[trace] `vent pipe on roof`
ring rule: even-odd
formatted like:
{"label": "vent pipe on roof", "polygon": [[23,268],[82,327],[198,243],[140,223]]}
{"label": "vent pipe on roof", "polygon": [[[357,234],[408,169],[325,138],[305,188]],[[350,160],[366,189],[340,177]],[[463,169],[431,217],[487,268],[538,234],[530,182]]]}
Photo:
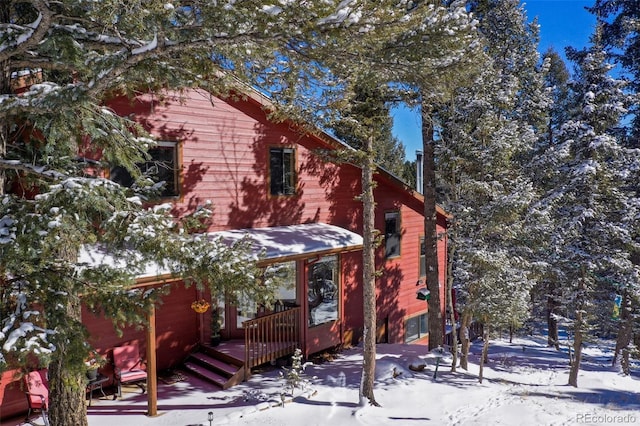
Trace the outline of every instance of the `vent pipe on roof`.
{"label": "vent pipe on roof", "polygon": [[416,191],[421,194],[423,194],[423,153],[421,150],[417,150],[416,153]]}

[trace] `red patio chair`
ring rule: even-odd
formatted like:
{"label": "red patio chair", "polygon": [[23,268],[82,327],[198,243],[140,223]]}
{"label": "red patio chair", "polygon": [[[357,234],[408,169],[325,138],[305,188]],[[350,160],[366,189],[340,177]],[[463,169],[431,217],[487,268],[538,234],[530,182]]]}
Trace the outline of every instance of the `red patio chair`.
{"label": "red patio chair", "polygon": [[142,393],[146,392],[146,387],[147,374],[143,360],[139,354],[138,343],[132,343],[130,344],[114,348],[113,353],[115,376],[117,387],[117,392],[114,398],[122,396],[121,387],[124,384],[134,384],[138,386],[142,389]]}
{"label": "red patio chair", "polygon": [[25,392],[28,404],[28,412],[24,422],[31,423],[30,418],[32,412],[39,411],[42,415],[45,426],[49,426],[48,414],[49,393],[46,376],[46,370],[39,371],[33,371],[24,376],[27,391]]}

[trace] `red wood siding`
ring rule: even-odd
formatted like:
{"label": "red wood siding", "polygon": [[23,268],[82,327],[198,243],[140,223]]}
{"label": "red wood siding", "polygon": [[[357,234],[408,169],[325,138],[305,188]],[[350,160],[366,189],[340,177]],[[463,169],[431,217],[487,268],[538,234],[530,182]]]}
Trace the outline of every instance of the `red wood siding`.
{"label": "red wood siding", "polygon": [[[135,104],[120,99],[111,105],[121,114],[134,113],[145,127],[160,139],[180,141],[183,162],[181,198],[175,204],[174,214],[183,215],[207,200],[212,200],[215,211],[210,231],[241,228],[286,225],[310,222],[326,222],[361,233],[361,204],[354,199],[360,192],[360,170],[350,165],[324,164],[312,151],[328,146],[318,138],[299,135],[288,123],[274,124],[268,121],[264,112],[254,101],[224,101],[200,91],[188,91],[183,98],[167,96],[162,99],[148,95],[139,96]],[[419,278],[419,238],[424,235],[423,205],[420,198],[405,189],[394,179],[384,174],[377,174],[376,203],[376,228],[384,230],[384,211],[401,211],[401,255],[394,259],[384,259],[383,247],[378,248],[377,265],[384,268],[384,274],[377,280],[378,320],[388,325],[389,342],[402,342],[404,337],[404,319],[426,310],[426,303],[416,299],[416,283]],[[342,255],[344,303],[342,329],[333,332],[357,338],[361,335],[362,315],[360,253]],[[268,149],[278,145],[296,148],[297,190],[294,196],[271,197],[268,188]],[[446,273],[446,239],[439,243],[439,265],[442,284]],[[309,331],[307,344],[318,349],[313,332]],[[444,231],[445,220],[441,215],[439,231]],[[442,307],[444,313],[444,286],[441,286]],[[334,337],[325,336],[324,340],[331,343]]]}
{"label": "red wood siding", "polygon": [[[352,167],[340,167],[323,163],[311,151],[319,147],[317,142],[309,138],[302,138],[286,124],[270,124],[261,108],[246,102],[233,104],[216,98],[212,105],[208,95],[193,91],[187,93],[188,101],[182,103],[176,98],[166,98],[162,103],[149,96],[141,96],[133,106],[127,101],[114,102],[112,106],[119,114],[135,113],[148,130],[161,139],[181,142],[183,160],[182,183],[182,201],[175,203],[175,213],[180,216],[207,200],[213,201],[215,212],[210,231],[241,228],[285,225],[317,221],[336,224],[351,229],[357,229],[359,223],[358,206],[352,199],[360,184],[358,170]],[[268,193],[268,147],[279,145],[296,147],[298,174],[296,196],[271,197]]]}
{"label": "red wood siding", "polygon": [[363,313],[363,305],[362,298],[363,294],[362,283],[362,256],[361,252],[353,252],[341,256],[342,262],[343,302],[343,335],[346,344],[357,344],[362,335]]}
{"label": "red wood siding", "polygon": [[186,288],[182,285],[172,286],[170,294],[164,297],[164,302],[156,311],[156,329],[157,363],[159,371],[181,363],[200,341],[199,315],[190,308],[192,302],[198,299],[195,287]]}
{"label": "red wood siding", "polygon": [[[244,100],[227,101],[212,97],[202,91],[191,90],[182,98],[170,94],[161,98],[150,95],[141,95],[133,101],[115,98],[110,105],[120,115],[132,115],[160,140],[179,142],[182,165],[180,198],[173,199],[175,216],[182,216],[208,200],[213,201],[214,213],[209,231],[320,222],[336,225],[362,234],[361,205],[355,198],[361,193],[360,170],[348,164],[339,165],[323,163],[314,153],[316,149],[329,147],[329,143],[315,136],[302,136],[287,123],[275,124],[269,122],[264,112],[256,102]],[[384,173],[375,175],[378,185],[375,191],[377,229],[384,231],[384,212],[393,210],[401,212],[401,255],[396,259],[384,260],[384,246],[377,249],[377,268],[384,267],[384,271],[377,281],[378,322],[387,324],[388,342],[402,342],[404,337],[404,319],[427,309],[424,302],[416,299],[416,282],[419,278],[419,238],[424,234],[423,207],[420,196],[410,192],[397,181]],[[200,319],[189,307],[197,295],[194,287],[186,289],[181,284],[172,284],[172,290],[156,313],[158,370],[179,364],[200,339]],[[340,255],[343,299],[341,306],[342,321],[306,330],[305,353],[309,354],[342,343],[355,343],[361,338],[363,321],[361,252]],[[270,196],[268,186],[268,148],[279,145],[296,148],[297,190],[294,196]],[[112,347],[136,340],[142,352],[146,351],[145,331],[128,328],[120,338],[114,331],[111,322],[84,311],[83,317],[91,336],[91,341],[99,352],[111,356]],[[7,385],[4,378],[0,388],[0,407],[3,416],[26,409],[26,403],[8,400],[7,395],[20,395],[13,384]],[[446,240],[442,239],[438,246],[441,284],[446,274]],[[203,318],[205,339],[209,334],[208,313]],[[445,218],[439,214],[439,231],[444,231]],[[442,308],[444,313],[444,286],[441,287]],[[306,294],[300,294],[302,304],[306,303]]]}
{"label": "red wood siding", "polygon": [[[385,259],[383,246],[378,249],[377,264],[384,265],[384,271],[377,283],[377,311],[378,323],[387,322],[387,337],[389,343],[400,343],[404,341],[404,322],[406,318],[427,310],[426,302],[416,299],[417,283],[422,278],[419,271],[420,253],[420,238],[424,236],[424,226],[423,203],[407,193],[399,190],[395,187],[382,181],[376,189],[375,196],[378,206],[376,214],[376,228],[384,232],[384,212],[391,211],[400,211],[401,237],[400,257]],[[439,269],[440,283],[445,284],[446,268],[446,240],[442,239],[438,245]],[[441,218],[436,232],[444,234],[444,218]],[[442,311],[444,316],[444,286],[441,284],[441,291]]]}
{"label": "red wood siding", "polygon": [[[199,341],[200,333],[198,315],[189,307],[196,298],[196,292],[195,287],[185,288],[182,283],[171,284],[171,292],[163,297],[164,303],[156,309],[157,368],[160,370],[168,368],[180,363]],[[137,340],[143,358],[146,358],[146,332],[132,327],[125,328],[121,337],[117,335],[110,320],[85,312],[83,318],[90,334],[90,341],[100,353],[112,358],[112,348]]]}

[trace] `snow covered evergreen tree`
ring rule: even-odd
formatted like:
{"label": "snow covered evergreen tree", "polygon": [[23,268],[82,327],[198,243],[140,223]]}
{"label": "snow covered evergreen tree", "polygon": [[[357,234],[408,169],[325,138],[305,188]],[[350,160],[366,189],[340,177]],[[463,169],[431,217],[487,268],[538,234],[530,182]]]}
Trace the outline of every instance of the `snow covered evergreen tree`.
{"label": "snow covered evergreen tree", "polygon": [[[359,151],[346,150],[338,161],[348,161],[362,167],[362,186],[364,249],[363,271],[364,313],[365,318],[363,375],[360,398],[376,404],[373,393],[375,374],[375,285],[376,269],[374,251],[378,241],[373,219],[373,177],[378,139],[386,138],[386,122],[388,111],[381,99],[404,101],[416,107],[422,94],[433,100],[444,99],[446,94],[459,85],[476,65],[474,59],[480,48],[473,21],[464,8],[464,2],[456,1],[445,7],[438,1],[397,3],[384,10],[380,3],[375,8],[381,16],[397,16],[394,25],[386,25],[377,33],[366,31],[358,36],[359,44],[329,45],[308,52],[329,70],[335,80],[313,94],[321,93],[327,107],[320,112],[316,100],[307,103],[314,108],[306,108],[309,121],[319,120],[321,127],[332,128],[337,123],[348,124],[350,138],[358,141],[352,145],[360,147]],[[426,194],[428,217],[433,244],[426,253],[435,268],[427,267],[430,285],[438,288],[436,217],[434,194]],[[442,318],[439,298],[431,298],[429,312],[436,320],[430,320],[430,337],[442,342]],[[295,97],[297,103],[290,108],[304,108],[307,94]]]}
{"label": "snow covered evergreen tree", "polygon": [[[384,49],[376,51],[386,65],[388,80],[401,83],[407,92],[404,97],[409,105],[420,109],[423,150],[423,172],[424,216],[425,274],[427,288],[431,294],[440,294],[439,267],[437,246],[441,236],[437,234],[436,191],[436,178],[435,153],[438,142],[436,137],[437,112],[441,105],[447,102],[455,90],[473,79],[482,63],[482,47],[476,26],[477,22],[467,10],[464,0],[427,2],[421,25],[392,38]],[[444,340],[444,322],[440,297],[431,297],[428,302],[428,348],[442,347]]]}
{"label": "snow covered evergreen tree", "polygon": [[[531,155],[531,160],[526,168],[538,194],[544,194],[560,184],[554,177],[556,172],[556,165],[539,160],[544,157],[544,151],[558,144],[557,137],[563,123],[568,119],[570,112],[569,72],[563,60],[557,52],[550,49],[544,54],[544,59],[548,64],[548,70],[545,76],[545,86],[548,91],[552,101],[546,131],[541,133]],[[532,249],[536,267],[537,284],[532,291],[532,312],[535,316],[543,311],[547,324],[547,339],[549,345],[559,349],[558,316],[561,312],[561,302],[562,280],[553,274],[553,268],[547,268],[548,262],[547,255],[550,249],[552,225],[548,223],[548,217],[538,215],[536,209],[531,209],[527,225],[532,235],[536,236]]]}
{"label": "snow covered evergreen tree", "polygon": [[[602,21],[602,38],[604,47],[612,60],[621,66],[620,73],[625,76],[628,82],[626,90],[635,96],[636,101],[630,105],[628,115],[621,124],[620,132],[627,141],[627,146],[636,148],[640,148],[640,104],[637,100],[640,96],[640,63],[638,59],[640,55],[640,8],[637,2],[632,1],[596,0],[589,10]],[[623,348],[627,348],[630,341],[634,341],[636,347],[640,345],[640,300],[632,294],[626,292],[622,295],[621,317],[616,354],[614,362],[618,360],[619,350],[624,351],[626,358],[631,351]],[[640,265],[640,253],[632,253],[633,264]],[[637,182],[635,192],[640,193]],[[639,241],[638,231],[634,240]],[[636,348],[636,355],[640,356]],[[623,361],[627,366],[629,362]]]}
{"label": "snow covered evergreen tree", "polygon": [[[213,286],[213,291],[257,299],[269,298],[270,286],[255,286],[259,274],[242,243],[236,249],[189,233],[191,221],[176,223],[165,204],[147,211],[144,207],[146,181],[136,165],[147,158],[147,150],[155,145],[142,128],[126,117],[118,117],[104,105],[111,96],[198,86],[221,96],[237,88],[238,81],[248,84],[263,83],[265,78],[289,74],[296,80],[306,58],[296,48],[327,40],[355,40],[345,33],[358,34],[370,25],[374,10],[359,2],[320,1],[312,2],[157,1],[7,0],[0,3],[0,124],[0,176],[1,190],[0,215],[1,367],[25,366],[34,354],[49,370],[51,392],[50,419],[52,425],[87,425],[82,363],[89,349],[80,315],[81,302],[93,312],[106,314],[119,327],[128,324],[144,324],[146,313],[162,294],[155,291],[143,293],[130,288],[135,276],[152,262],[194,282]],[[135,192],[102,178],[102,170],[115,166],[124,167],[137,179],[142,192]],[[80,255],[86,247],[94,247],[121,261],[96,266]],[[299,61],[281,65],[297,55]]]}
{"label": "snow covered evergreen tree", "polygon": [[[385,86],[379,82],[372,76],[368,76],[366,80],[355,81],[354,93],[355,98],[350,108],[354,114],[362,118],[368,116],[365,109],[376,109],[375,115],[369,120],[375,120],[377,129],[373,149],[375,163],[396,176],[402,177],[405,158],[404,147],[400,141],[392,135],[393,120],[390,114],[389,102],[397,97],[395,94],[385,94],[387,91]],[[338,118],[338,122],[333,126],[334,134],[340,139],[356,149],[362,149],[364,142],[357,136],[359,132],[358,128],[364,120],[356,120],[344,118]]]}
{"label": "snow covered evergreen tree", "polygon": [[616,137],[616,130],[630,100],[623,90],[625,83],[610,76],[612,66],[607,62],[600,35],[602,28],[598,26],[589,47],[583,50],[567,49],[568,58],[576,63],[576,79],[569,84],[573,93],[570,119],[565,122],[557,136],[560,143],[550,146],[541,159],[550,165],[546,170],[555,170],[555,175],[550,177],[556,183],[535,208],[549,218],[552,225],[550,252],[548,258],[554,274],[563,283],[562,302],[571,325],[573,351],[569,381],[569,385],[576,386],[581,359],[581,351],[598,311],[612,309],[612,283],[636,291],[638,287],[638,268],[631,262],[630,253],[638,249],[633,239],[637,210],[637,199],[629,190],[629,184],[637,176],[638,152],[625,148]]}
{"label": "snow covered evergreen tree", "polygon": [[349,86],[354,91],[345,97],[346,105],[340,112],[337,134],[346,137],[350,145],[357,149],[353,152],[342,152],[343,158],[361,167],[361,180],[362,192],[360,196],[362,203],[363,241],[363,307],[364,317],[363,343],[364,347],[363,370],[360,393],[360,405],[367,401],[373,405],[378,405],[374,395],[376,340],[375,330],[377,325],[376,314],[376,250],[379,245],[379,233],[375,227],[374,174],[377,168],[376,160],[381,152],[382,143],[390,135],[388,109],[385,102],[385,87],[380,85],[371,72],[355,75]]}
{"label": "snow covered evergreen tree", "polygon": [[280,373],[285,382],[285,388],[289,388],[291,392],[291,396],[295,398],[295,389],[298,388],[304,389],[308,382],[304,377],[304,368],[302,351],[297,347],[291,358],[291,367],[283,367],[284,372]]}
{"label": "snow covered evergreen tree", "polygon": [[[635,1],[605,0],[596,0],[589,11],[597,16],[602,26],[602,41],[603,45],[612,59],[622,66],[622,72],[627,73],[628,84],[627,89],[636,96],[640,95],[640,46],[640,5]],[[640,110],[638,102],[630,105],[629,112],[631,118],[628,135],[631,143],[634,147],[640,147]]]}
{"label": "snow covered evergreen tree", "polygon": [[450,261],[454,261],[453,277],[458,296],[458,309],[462,312],[461,323],[463,348],[461,365],[465,369],[468,347],[464,332],[473,320],[484,322],[487,342],[491,330],[520,326],[528,312],[528,293],[532,283],[530,276],[530,250],[524,216],[527,206],[536,197],[531,184],[523,171],[523,162],[536,139],[548,101],[542,88],[542,75],[536,50],[537,27],[528,25],[518,1],[476,1],[472,10],[479,21],[479,28],[484,37],[488,57],[481,75],[470,85],[459,91],[438,112],[441,140],[437,155],[441,183],[439,187],[444,207],[453,214],[454,220],[450,227]]}

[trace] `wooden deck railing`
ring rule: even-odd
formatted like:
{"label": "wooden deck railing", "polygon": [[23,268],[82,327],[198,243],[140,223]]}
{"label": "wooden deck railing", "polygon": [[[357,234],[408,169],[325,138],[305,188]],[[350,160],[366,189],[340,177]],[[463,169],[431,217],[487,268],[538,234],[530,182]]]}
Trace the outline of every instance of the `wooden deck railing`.
{"label": "wooden deck railing", "polygon": [[245,369],[248,375],[251,368],[274,360],[280,357],[295,353],[295,349],[300,347],[300,307],[294,307],[283,311],[249,320],[243,323],[243,327],[245,331]]}

